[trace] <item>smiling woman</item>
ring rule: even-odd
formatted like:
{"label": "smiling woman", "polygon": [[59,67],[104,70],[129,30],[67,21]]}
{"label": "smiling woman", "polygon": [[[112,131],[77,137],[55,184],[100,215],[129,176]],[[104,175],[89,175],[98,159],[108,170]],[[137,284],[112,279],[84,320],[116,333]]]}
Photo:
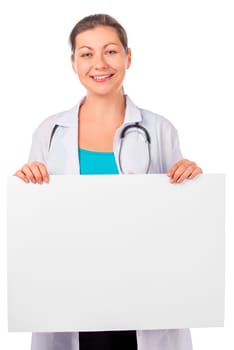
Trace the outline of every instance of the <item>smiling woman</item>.
{"label": "smiling woman", "polygon": [[[26,182],[41,183],[49,181],[49,174],[81,174],[166,173],[172,183],[181,183],[186,179],[193,179],[203,171],[194,163],[183,158],[180,150],[177,130],[168,120],[150,111],[138,108],[123,91],[123,81],[127,70],[131,64],[131,51],[128,47],[127,35],[123,27],[113,18],[105,14],[87,16],[77,23],[70,34],[71,54],[72,67],[82,85],[86,88],[87,94],[70,110],[49,117],[39,126],[34,134],[28,163],[16,172],[16,176]],[[189,330],[181,329],[179,330],[134,330],[124,332],[72,333],[34,333],[32,339],[32,350],[97,350],[101,349],[110,350],[118,349],[139,350],[192,350],[192,344]]]}
{"label": "smiling woman", "polygon": [[131,52],[129,48],[125,50],[115,29],[111,27],[103,26],[99,25],[93,29],[89,29],[76,36],[74,49],[72,57],[72,65],[74,70],[77,74],[81,83],[86,87],[90,98],[95,97],[95,95],[103,95],[111,97],[113,94],[116,95],[122,88],[122,84],[125,74],[131,63]]}

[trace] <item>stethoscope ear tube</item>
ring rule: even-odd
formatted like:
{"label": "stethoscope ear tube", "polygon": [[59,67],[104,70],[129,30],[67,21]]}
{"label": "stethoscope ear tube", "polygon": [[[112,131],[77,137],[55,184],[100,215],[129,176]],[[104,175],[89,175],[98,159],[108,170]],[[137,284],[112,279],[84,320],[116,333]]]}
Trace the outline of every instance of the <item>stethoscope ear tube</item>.
{"label": "stethoscope ear tube", "polygon": [[[148,131],[142,126],[137,122],[137,123],[129,125],[128,125],[125,127],[123,129],[120,134],[120,139],[119,158],[119,167],[122,174],[126,173],[125,172],[123,169],[121,159],[123,145],[124,139],[126,137],[126,133],[130,130],[128,129],[132,129],[136,128],[142,130],[145,135],[148,147],[148,163],[145,171],[144,172],[145,174],[149,173],[149,171],[151,163],[151,139]],[[132,173],[131,171],[130,173]]]}
{"label": "stethoscope ear tube", "polygon": [[120,134],[120,139],[122,139],[126,136],[125,135],[129,129],[133,128],[137,128],[141,130],[142,130],[146,137],[148,144],[151,144],[151,139],[149,134],[146,128],[143,127],[143,126],[138,123],[140,122],[136,122],[135,124],[128,125],[125,127],[123,129]]}

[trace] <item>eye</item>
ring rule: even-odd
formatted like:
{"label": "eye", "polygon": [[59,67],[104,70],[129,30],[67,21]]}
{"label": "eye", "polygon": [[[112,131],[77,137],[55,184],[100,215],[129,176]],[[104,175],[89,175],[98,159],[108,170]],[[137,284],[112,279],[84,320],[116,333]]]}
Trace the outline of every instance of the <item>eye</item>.
{"label": "eye", "polygon": [[86,58],[92,57],[92,53],[89,52],[81,54],[81,57]]}
{"label": "eye", "polygon": [[107,50],[106,53],[106,55],[113,55],[117,53],[117,51],[115,50]]}

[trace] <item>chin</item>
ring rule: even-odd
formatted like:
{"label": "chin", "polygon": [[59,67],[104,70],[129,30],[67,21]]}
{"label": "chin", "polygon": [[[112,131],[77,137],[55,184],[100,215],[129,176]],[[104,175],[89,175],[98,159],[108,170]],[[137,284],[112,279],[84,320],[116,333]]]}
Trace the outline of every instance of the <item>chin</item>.
{"label": "chin", "polygon": [[91,93],[90,94],[101,97],[107,97],[112,95],[116,93],[116,90],[102,90],[104,91],[98,90],[99,91],[95,90],[96,91],[92,90],[87,90]]}

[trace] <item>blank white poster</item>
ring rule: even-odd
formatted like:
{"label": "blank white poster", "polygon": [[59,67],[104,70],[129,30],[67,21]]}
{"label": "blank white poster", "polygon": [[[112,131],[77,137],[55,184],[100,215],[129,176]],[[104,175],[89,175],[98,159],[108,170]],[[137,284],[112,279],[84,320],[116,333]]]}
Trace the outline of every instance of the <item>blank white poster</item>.
{"label": "blank white poster", "polygon": [[37,185],[24,183],[15,177],[8,177],[7,229],[8,251],[8,323],[9,331],[68,331],[91,330],[144,329],[160,329],[222,326],[224,321],[225,215],[224,201],[225,187],[225,177],[221,174],[215,175],[205,174],[192,181],[186,181],[181,185],[171,185],[166,175],[147,175],[51,176],[49,184]]}

